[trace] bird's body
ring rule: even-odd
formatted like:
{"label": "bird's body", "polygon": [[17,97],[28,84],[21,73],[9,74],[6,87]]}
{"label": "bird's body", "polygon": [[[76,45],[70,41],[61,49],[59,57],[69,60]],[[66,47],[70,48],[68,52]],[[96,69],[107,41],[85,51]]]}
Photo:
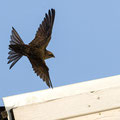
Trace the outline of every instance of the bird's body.
{"label": "bird's body", "polygon": [[50,9],[52,10],[49,10],[48,14],[45,14],[45,17],[42,23],[38,29],[38,30],[34,39],[28,45],[24,44],[24,43],[14,28],[12,28],[12,32],[11,39],[9,47],[10,50],[8,59],[9,59],[8,63],[12,63],[10,67],[11,69],[17,61],[23,56],[29,57],[28,58],[32,65],[33,69],[38,76],[44,80],[49,87],[53,87],[50,78],[49,73],[49,69],[46,64],[45,61],[46,59],[54,57],[53,53],[47,50],[46,48],[51,38],[52,29],[54,21],[55,14],[55,10],[54,9]]}

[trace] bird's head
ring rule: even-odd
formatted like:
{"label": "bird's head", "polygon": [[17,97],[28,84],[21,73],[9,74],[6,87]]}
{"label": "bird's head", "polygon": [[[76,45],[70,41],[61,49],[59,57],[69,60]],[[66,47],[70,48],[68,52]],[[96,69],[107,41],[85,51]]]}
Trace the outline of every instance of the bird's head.
{"label": "bird's head", "polygon": [[51,58],[54,57],[55,58],[54,54],[51,52],[47,50],[46,52],[45,59]]}

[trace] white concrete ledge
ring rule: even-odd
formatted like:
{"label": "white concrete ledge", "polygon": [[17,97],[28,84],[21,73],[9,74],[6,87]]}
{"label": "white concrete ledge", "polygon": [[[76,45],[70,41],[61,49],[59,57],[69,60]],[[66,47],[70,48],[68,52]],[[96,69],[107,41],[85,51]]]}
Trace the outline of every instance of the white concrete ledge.
{"label": "white concrete ledge", "polygon": [[[120,119],[120,116],[116,115],[118,114],[120,115],[120,75],[117,76],[109,77],[95,80],[91,81],[74,84],[61,87],[57,87],[57,88],[40,91],[13,96],[3,98],[4,103],[8,113],[10,109],[13,108],[14,116],[15,116],[15,120],[43,120],[70,119],[83,120],[83,118],[86,120],[98,120],[95,118],[99,118],[101,120],[112,120],[116,120]],[[115,113],[116,117],[115,119],[115,116],[111,113]],[[103,115],[109,116],[104,118]],[[92,118],[93,115],[94,119],[90,119]]]}

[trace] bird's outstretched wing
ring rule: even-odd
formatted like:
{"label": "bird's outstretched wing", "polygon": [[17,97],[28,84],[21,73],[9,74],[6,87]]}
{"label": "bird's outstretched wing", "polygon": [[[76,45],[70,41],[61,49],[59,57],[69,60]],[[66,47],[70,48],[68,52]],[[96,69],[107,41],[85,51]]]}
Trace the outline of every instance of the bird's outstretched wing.
{"label": "bird's outstretched wing", "polygon": [[46,48],[51,38],[51,35],[54,21],[55,15],[55,11],[56,10],[52,9],[48,11],[48,15],[46,12],[44,19],[40,25],[33,41],[32,41],[28,44],[31,45],[35,46],[39,48],[39,47],[44,48]]}
{"label": "bird's outstretched wing", "polygon": [[41,79],[43,79],[44,82],[47,82],[45,83],[49,86],[47,87],[52,87],[53,89],[52,83],[50,79],[49,73],[49,69],[46,65],[44,61],[40,59],[39,60],[28,57],[32,65],[33,70],[34,70],[38,77],[39,75]]}

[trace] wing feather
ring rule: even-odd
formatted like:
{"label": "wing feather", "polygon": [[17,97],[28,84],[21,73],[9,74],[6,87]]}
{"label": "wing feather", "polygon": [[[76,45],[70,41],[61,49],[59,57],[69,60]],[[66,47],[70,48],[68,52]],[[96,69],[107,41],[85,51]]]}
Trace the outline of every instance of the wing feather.
{"label": "wing feather", "polygon": [[50,78],[49,73],[49,69],[46,65],[45,62],[39,59],[40,60],[33,59],[29,57],[29,59],[32,65],[33,70],[34,70],[38,77],[39,75],[42,80],[43,78],[43,82],[44,80],[48,86],[48,87],[52,87],[53,88]]}
{"label": "wing feather", "polygon": [[29,43],[29,45],[32,45],[43,48],[46,48],[51,38],[51,35],[54,21],[55,15],[55,11],[56,10],[52,9],[48,11],[48,14],[45,14],[44,20],[43,20],[41,25],[40,23],[40,25],[37,32],[36,33],[34,40]]}

